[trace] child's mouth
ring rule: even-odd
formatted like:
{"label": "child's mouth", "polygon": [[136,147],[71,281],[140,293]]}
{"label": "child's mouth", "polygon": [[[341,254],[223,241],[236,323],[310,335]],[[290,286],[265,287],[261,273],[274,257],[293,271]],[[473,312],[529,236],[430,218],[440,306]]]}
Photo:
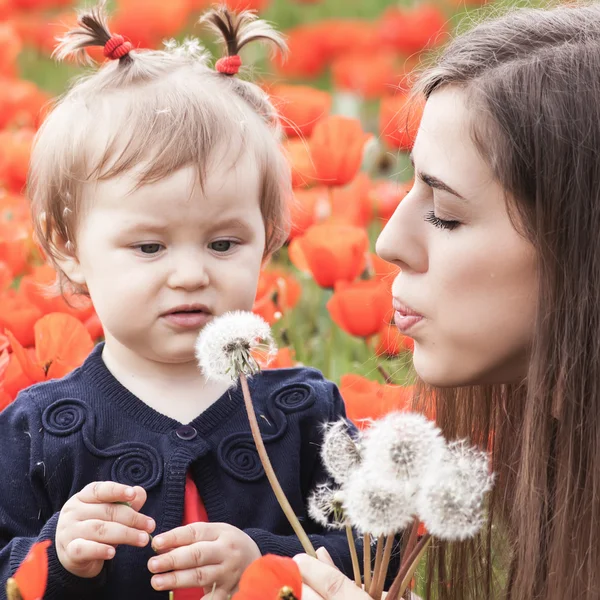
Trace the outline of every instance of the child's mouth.
{"label": "child's mouth", "polygon": [[203,306],[189,305],[175,307],[163,315],[166,321],[179,328],[190,329],[198,328],[204,326],[213,316],[209,309]]}

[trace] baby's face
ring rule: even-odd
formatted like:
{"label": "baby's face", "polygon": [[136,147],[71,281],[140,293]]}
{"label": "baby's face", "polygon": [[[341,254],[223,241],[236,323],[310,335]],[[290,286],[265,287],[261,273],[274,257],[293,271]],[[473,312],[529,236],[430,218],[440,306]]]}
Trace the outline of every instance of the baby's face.
{"label": "baby's face", "polygon": [[253,304],[265,245],[264,225],[259,203],[259,177],[257,165],[250,156],[241,156],[234,164],[229,160],[209,166],[203,190],[195,179],[196,169],[187,167],[160,181],[131,192],[134,185],[134,174],[126,175],[94,184],[86,195],[76,238],[77,258],[68,274],[75,281],[86,285],[105,331],[107,345],[118,344],[147,359],[167,363],[180,363],[194,360],[194,343],[199,332],[209,318],[233,310],[250,310]]}

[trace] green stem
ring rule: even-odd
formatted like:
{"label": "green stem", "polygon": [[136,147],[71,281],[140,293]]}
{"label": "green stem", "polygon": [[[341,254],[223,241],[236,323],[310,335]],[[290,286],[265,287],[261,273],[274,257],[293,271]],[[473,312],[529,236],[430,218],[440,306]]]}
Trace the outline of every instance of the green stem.
{"label": "green stem", "polygon": [[316,558],[316,552],[308,536],[304,530],[298,518],[294,512],[279,482],[272,466],[264,445],[260,431],[248,385],[247,379],[244,373],[240,373],[240,379],[245,405],[250,424],[251,431],[260,460],[272,489],[284,513],[302,545],[305,552],[311,556]]}

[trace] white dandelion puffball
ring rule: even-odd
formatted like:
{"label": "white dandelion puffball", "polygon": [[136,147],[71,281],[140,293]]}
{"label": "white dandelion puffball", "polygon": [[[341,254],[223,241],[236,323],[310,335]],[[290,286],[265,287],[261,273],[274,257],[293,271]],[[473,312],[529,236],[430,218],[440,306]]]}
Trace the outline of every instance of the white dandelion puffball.
{"label": "white dandelion puffball", "polygon": [[260,371],[260,367],[253,354],[259,354],[267,361],[276,354],[276,348],[270,327],[266,321],[254,313],[243,311],[232,311],[215,318],[205,326],[198,337],[195,347],[195,353],[200,367],[208,379],[235,383],[241,374],[248,376],[254,375]]}
{"label": "white dandelion puffball", "polygon": [[345,517],[343,507],[343,491],[334,488],[327,484],[318,484],[309,497],[307,507],[308,513],[312,520],[319,524],[323,527],[329,529],[343,529],[345,526]]}
{"label": "white dandelion puffball", "polygon": [[363,462],[381,474],[387,473],[396,477],[401,480],[416,480],[441,460],[447,447],[446,442],[439,428],[431,421],[421,414],[410,412],[394,412],[377,421],[363,433]]}
{"label": "white dandelion puffball", "polygon": [[370,470],[365,469],[364,465],[352,472],[344,488],[344,508],[347,519],[361,533],[369,533],[376,537],[398,533],[404,529],[412,522],[415,511],[417,486],[404,484],[393,478],[382,476]]}
{"label": "white dandelion puffball", "polygon": [[485,495],[493,488],[494,476],[489,470],[489,457],[486,453],[468,445],[465,440],[450,443],[438,470],[432,470],[424,480],[418,498],[418,515],[432,535],[444,540],[459,541],[474,537],[485,522]]}
{"label": "white dandelion puffball", "polygon": [[361,453],[359,442],[353,438],[349,431],[349,424],[344,418],[338,421],[326,424],[321,451],[321,457],[325,468],[330,475],[339,484],[343,484],[348,478],[354,469],[358,467],[361,461]]}

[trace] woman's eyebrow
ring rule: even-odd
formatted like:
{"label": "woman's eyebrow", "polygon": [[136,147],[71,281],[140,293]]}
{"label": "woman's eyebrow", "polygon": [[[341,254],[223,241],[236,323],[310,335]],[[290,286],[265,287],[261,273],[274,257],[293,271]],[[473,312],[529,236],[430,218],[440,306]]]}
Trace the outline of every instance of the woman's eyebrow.
{"label": "woman's eyebrow", "polygon": [[[415,169],[418,177],[420,179],[427,185],[432,188],[441,190],[449,193],[457,197],[462,200],[466,200],[465,197],[456,191],[444,182],[438,178]],[[413,154],[411,153],[409,158],[412,166],[415,167],[414,163]]]}

